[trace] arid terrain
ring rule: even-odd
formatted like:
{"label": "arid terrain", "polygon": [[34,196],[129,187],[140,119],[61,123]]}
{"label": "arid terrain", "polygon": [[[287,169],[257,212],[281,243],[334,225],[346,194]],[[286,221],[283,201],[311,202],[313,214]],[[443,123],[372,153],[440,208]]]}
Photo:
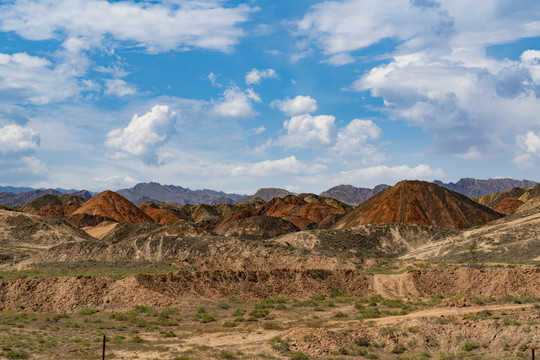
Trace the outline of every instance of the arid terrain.
{"label": "arid terrain", "polygon": [[[105,336],[107,359],[530,359],[533,348],[540,350],[540,185],[507,189],[472,199],[431,182],[403,181],[392,187],[381,187],[356,207],[334,198],[331,193],[360,192],[342,185],[321,195],[281,193],[282,197],[239,197],[236,203],[181,205],[139,197],[140,193],[126,191],[139,205],[114,192],[108,190],[89,199],[75,195],[46,194],[21,206],[0,208],[0,359],[100,359]],[[478,182],[464,182],[458,184],[477,194]],[[159,194],[155,183],[140,188]],[[265,196],[280,189],[269,189],[258,194]]]}

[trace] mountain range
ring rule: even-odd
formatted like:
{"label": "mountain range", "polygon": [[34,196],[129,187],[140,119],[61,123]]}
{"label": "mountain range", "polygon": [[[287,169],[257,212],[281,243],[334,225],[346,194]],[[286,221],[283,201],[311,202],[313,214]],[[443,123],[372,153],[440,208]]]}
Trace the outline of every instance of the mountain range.
{"label": "mountain range", "polygon": [[[137,205],[146,201],[161,202],[180,205],[189,204],[197,205],[201,204],[216,205],[250,201],[256,198],[268,201],[275,197],[283,197],[293,194],[287,190],[278,188],[261,188],[253,195],[248,196],[228,193],[206,189],[200,190],[193,190],[179,186],[169,185],[164,185],[154,182],[140,183],[131,188],[120,189],[116,192]],[[530,180],[516,180],[507,178],[482,180],[470,178],[464,178],[455,183],[444,183],[438,180],[433,181],[438,185],[471,198],[509,190],[516,187],[532,187],[538,183]],[[88,199],[95,195],[86,190],[38,189],[4,186],[0,190],[0,204],[13,207],[23,205],[46,194],[57,195],[68,193]],[[358,206],[376,194],[390,187],[389,185],[382,184],[371,188],[356,187],[352,185],[339,185],[322,192],[320,196],[333,198],[351,206]]]}

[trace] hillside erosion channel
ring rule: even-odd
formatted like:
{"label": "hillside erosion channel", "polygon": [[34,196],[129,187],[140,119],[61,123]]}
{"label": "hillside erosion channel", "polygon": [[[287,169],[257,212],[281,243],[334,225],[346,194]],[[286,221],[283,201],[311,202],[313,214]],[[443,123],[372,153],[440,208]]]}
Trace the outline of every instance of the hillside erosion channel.
{"label": "hillside erosion channel", "polygon": [[0,310],[38,310],[60,312],[76,311],[86,305],[101,309],[127,309],[142,304],[160,307],[179,306],[198,298],[217,300],[235,295],[246,301],[257,301],[264,298],[281,296],[305,299],[317,293],[330,294],[337,291],[343,294],[361,296],[381,295],[388,298],[423,299],[435,295],[454,296],[458,295],[492,297],[498,299],[508,296],[515,297],[540,297],[540,288],[537,280],[540,275],[540,268],[488,269],[456,268],[410,270],[402,274],[384,275],[366,275],[355,269],[326,268],[312,269],[273,268],[269,269],[215,269],[183,270],[161,275],[135,275],[119,280],[108,277],[79,276],[73,277],[30,277],[14,279],[0,279]]}

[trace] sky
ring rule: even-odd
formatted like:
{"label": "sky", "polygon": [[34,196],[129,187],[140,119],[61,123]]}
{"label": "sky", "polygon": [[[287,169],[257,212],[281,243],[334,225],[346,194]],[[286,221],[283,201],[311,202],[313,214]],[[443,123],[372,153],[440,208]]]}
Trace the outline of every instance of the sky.
{"label": "sky", "polygon": [[249,194],[262,187],[280,187],[295,192],[321,192],[340,183],[369,188],[382,183],[391,185],[403,179],[456,181],[463,177],[486,178],[506,177],[540,181],[540,3],[536,0],[350,0],[336,1],[274,0],[206,0],[116,1],[94,0],[0,0],[0,185],[86,189],[93,191],[124,188],[150,181],[186,187]]}

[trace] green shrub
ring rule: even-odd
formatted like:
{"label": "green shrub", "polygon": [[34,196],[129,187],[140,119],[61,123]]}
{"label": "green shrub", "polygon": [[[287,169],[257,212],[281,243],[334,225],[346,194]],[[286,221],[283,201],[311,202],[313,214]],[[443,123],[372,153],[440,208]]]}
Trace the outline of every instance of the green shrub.
{"label": "green shrub", "polygon": [[294,351],[289,354],[290,359],[293,360],[309,360],[309,359],[307,355],[299,351]]}
{"label": "green shrub", "polygon": [[217,304],[218,308],[223,309],[229,309],[230,307],[230,305],[226,302],[221,302]]}
{"label": "green shrub", "polygon": [[471,351],[476,349],[480,346],[479,345],[471,341],[466,341],[466,342],[462,344],[461,349],[464,351]]}
{"label": "green shrub", "polygon": [[235,321],[232,321],[228,320],[229,321],[225,321],[222,325],[224,327],[235,327],[239,324]]}
{"label": "green shrub", "polygon": [[243,309],[237,309],[233,312],[232,316],[241,316],[245,315],[247,311]]}
{"label": "green shrub", "polygon": [[30,358],[30,354],[24,350],[10,350],[5,354],[6,358],[11,359],[28,359]]}
{"label": "green shrub", "polygon": [[88,307],[83,307],[79,312],[79,314],[84,315],[92,315],[98,312],[99,312],[99,310]]}
{"label": "green shrub", "polygon": [[391,352],[394,354],[402,354],[406,351],[406,347],[403,344],[399,343],[395,345]]}
{"label": "green shrub", "polygon": [[140,343],[144,342],[144,338],[143,340],[140,336],[135,336],[133,337],[132,337],[130,341],[136,343]]}

